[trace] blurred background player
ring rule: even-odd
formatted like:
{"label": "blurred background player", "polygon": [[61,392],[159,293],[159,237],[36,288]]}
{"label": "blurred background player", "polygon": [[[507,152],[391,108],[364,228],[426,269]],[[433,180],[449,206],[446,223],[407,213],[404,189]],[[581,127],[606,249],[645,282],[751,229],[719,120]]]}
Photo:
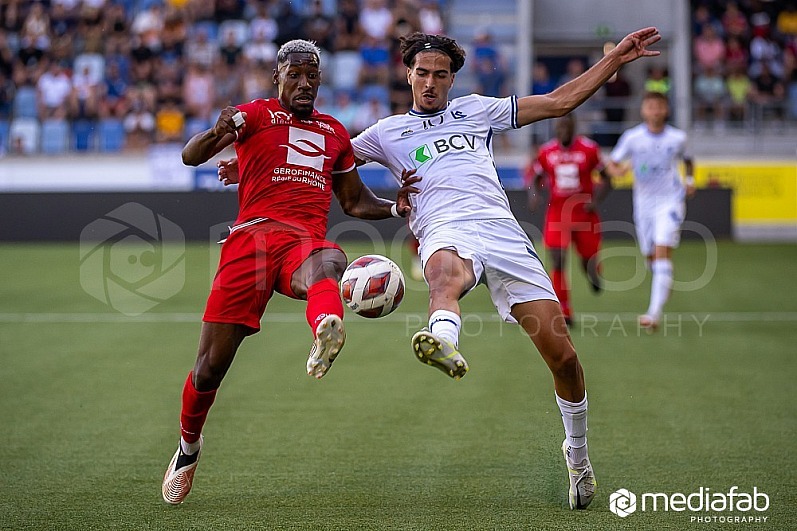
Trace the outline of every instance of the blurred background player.
{"label": "blurred background player", "polygon": [[[533,212],[539,208],[544,188],[548,190],[549,202],[545,217],[543,239],[552,260],[552,283],[568,325],[572,324],[573,314],[570,302],[568,279],[565,268],[567,248],[573,243],[580,258],[582,267],[594,292],[598,294],[601,290],[598,254],[601,242],[600,223],[597,207],[611,189],[611,180],[602,163],[599,145],[588,138],[575,135],[576,121],[572,113],[558,119],[555,124],[556,138],[542,145],[536,158],[527,171],[526,178],[529,189],[529,208]],[[599,172],[600,182],[593,184],[593,172]]]}
{"label": "blurred background player", "polygon": [[[667,95],[657,92],[649,92],[644,95],[641,106],[642,123],[624,132],[611,153],[608,167],[610,174],[617,177],[632,169],[634,178],[633,191],[634,220],[638,244],[641,252],[647,259],[652,275],[651,295],[648,310],[639,317],[639,326],[652,331],[656,329],[662,316],[663,308],[669,296],[673,280],[672,250],[678,246],[680,239],[680,227],[685,217],[685,198],[691,197],[695,191],[692,159],[685,154],[687,137],[685,132],[667,124],[669,109]],[[681,178],[679,167],[680,161],[684,162],[685,178]]]}
{"label": "blurred background player", "polygon": [[307,363],[308,374],[317,378],[323,377],[344,345],[343,309],[337,285],[348,262],[340,246],[325,239],[332,191],[347,214],[364,219],[382,219],[409,213],[406,195],[397,203],[376,197],[360,180],[347,130],[335,119],[313,109],[320,82],[319,49],[310,41],[296,40],[284,44],[277,53],[277,64],[272,80],[278,87],[278,98],[260,99],[223,110],[214,127],[192,137],[183,150],[183,162],[194,167],[205,162],[234,142],[239,164],[239,215],[222,247],[220,261],[204,314],[197,361],[185,382],[182,397],[180,444],[166,471],[162,486],[163,499],[170,504],[180,504],[190,491],[203,442],[201,431],[218,389],[244,337],[258,332],[267,303],[275,291],[292,298],[307,300],[306,314],[314,339]]}
{"label": "blurred background player", "polygon": [[414,334],[411,343],[415,357],[457,379],[465,375],[469,367],[457,347],[462,320],[458,300],[483,281],[487,286],[496,307],[504,321],[521,324],[552,371],[557,403],[561,411],[566,435],[562,448],[569,474],[569,504],[572,509],[585,509],[593,499],[596,482],[587,451],[587,402],[583,371],[569,335],[555,292],[533,245],[512,214],[491,154],[492,133],[518,128],[540,120],[566,115],[594,94],[622,65],[641,57],[660,54],[646,48],[661,39],[656,28],[646,28],[626,36],[617,47],[582,75],[547,94],[522,97],[493,98],[474,94],[448,100],[457,73],[465,63],[465,52],[452,38],[415,32],[401,39],[400,49],[413,95],[413,108],[406,114],[386,117],[364,131],[352,141],[358,162],[375,161],[390,169],[395,177],[417,169],[418,174],[402,180],[402,186],[413,190],[410,227],[420,242],[420,253],[429,290],[429,326]]}

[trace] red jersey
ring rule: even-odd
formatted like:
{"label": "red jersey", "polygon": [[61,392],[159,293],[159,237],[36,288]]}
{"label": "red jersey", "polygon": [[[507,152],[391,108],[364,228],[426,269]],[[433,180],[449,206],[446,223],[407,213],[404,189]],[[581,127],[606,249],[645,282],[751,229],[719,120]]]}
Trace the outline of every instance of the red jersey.
{"label": "red jersey", "polygon": [[326,233],[334,175],[352,170],[355,166],[355,160],[348,132],[342,124],[331,116],[314,111],[308,119],[299,119],[281,105],[278,99],[256,99],[236,107],[247,113],[245,129],[234,143],[239,162],[239,212],[236,225],[257,218],[268,218],[288,224],[303,226],[313,237],[323,238]]}
{"label": "red jersey", "polygon": [[550,191],[550,203],[559,203],[576,194],[584,194],[584,202],[588,201],[593,192],[593,172],[603,170],[598,143],[582,136],[577,136],[568,148],[563,147],[557,139],[550,140],[542,146],[527,178],[532,180],[535,174],[544,174],[547,178],[547,185]]}

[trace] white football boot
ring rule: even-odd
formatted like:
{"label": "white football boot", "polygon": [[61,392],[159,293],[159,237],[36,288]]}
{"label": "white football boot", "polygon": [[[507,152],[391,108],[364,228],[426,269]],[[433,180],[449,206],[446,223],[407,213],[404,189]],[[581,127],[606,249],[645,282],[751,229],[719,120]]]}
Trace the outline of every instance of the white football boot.
{"label": "white football boot", "polygon": [[312,346],[307,362],[307,374],[318,379],[322,378],[326,373],[337,356],[343,347],[346,337],[345,331],[341,317],[334,315],[327,315],[318,324],[316,330],[316,338]]}
{"label": "white football boot", "polygon": [[202,449],[203,443],[203,438],[201,435],[199,440],[200,448],[194,454],[188,455],[183,452],[182,445],[178,443],[178,448],[171,461],[165,473],[162,485],[162,495],[165,502],[169,504],[176,505],[181,504],[191,490],[195,472]]}
{"label": "white football boot", "polygon": [[562,445],[562,449],[568,471],[569,481],[569,504],[571,509],[585,509],[593,500],[597,484],[592,466],[588,458],[577,464],[572,463],[568,454],[569,450],[566,439]]}

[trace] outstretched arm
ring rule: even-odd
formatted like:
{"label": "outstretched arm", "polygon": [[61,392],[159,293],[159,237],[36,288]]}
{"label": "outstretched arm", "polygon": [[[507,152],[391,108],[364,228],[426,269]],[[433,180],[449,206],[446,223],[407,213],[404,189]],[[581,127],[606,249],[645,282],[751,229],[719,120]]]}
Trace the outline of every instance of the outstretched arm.
{"label": "outstretched arm", "polygon": [[422,179],[414,175],[415,170],[402,171],[402,186],[398,192],[396,202],[377,197],[362,181],[356,168],[348,172],[336,175],[333,181],[333,190],[344,212],[348,215],[363,219],[384,219],[392,217],[396,214],[400,217],[406,217],[412,211],[409,199],[410,194],[420,192],[413,185]]}
{"label": "outstretched arm", "polygon": [[[239,112],[237,108],[229,106],[222,111],[213,128],[197,134],[189,140],[182,152],[182,158],[184,165],[197,166],[207,161],[235,141],[237,137],[237,129],[232,117]],[[240,128],[246,127],[245,122]],[[245,119],[247,113],[242,113]]]}
{"label": "outstretched arm", "polygon": [[641,57],[656,56],[661,52],[646,48],[662,39],[656,27],[648,27],[629,34],[612,50],[583,74],[545,95],[533,95],[518,99],[518,125],[523,126],[540,120],[562,116],[570,112],[580,105],[598,90],[623,65]]}

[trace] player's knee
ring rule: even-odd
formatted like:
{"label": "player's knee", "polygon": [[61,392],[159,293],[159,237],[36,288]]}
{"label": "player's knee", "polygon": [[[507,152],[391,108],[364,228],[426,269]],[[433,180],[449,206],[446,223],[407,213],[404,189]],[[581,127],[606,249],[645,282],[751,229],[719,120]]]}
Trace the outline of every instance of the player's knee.
{"label": "player's knee", "polygon": [[201,352],[194,367],[194,385],[197,390],[202,392],[217,389],[220,385],[226,372],[228,364],[214,362],[214,357],[207,352],[204,356]]}
{"label": "player's knee", "polygon": [[566,379],[576,378],[581,371],[580,363],[575,349],[567,342],[559,347],[557,352],[553,355],[550,364],[551,369],[559,378]]}

